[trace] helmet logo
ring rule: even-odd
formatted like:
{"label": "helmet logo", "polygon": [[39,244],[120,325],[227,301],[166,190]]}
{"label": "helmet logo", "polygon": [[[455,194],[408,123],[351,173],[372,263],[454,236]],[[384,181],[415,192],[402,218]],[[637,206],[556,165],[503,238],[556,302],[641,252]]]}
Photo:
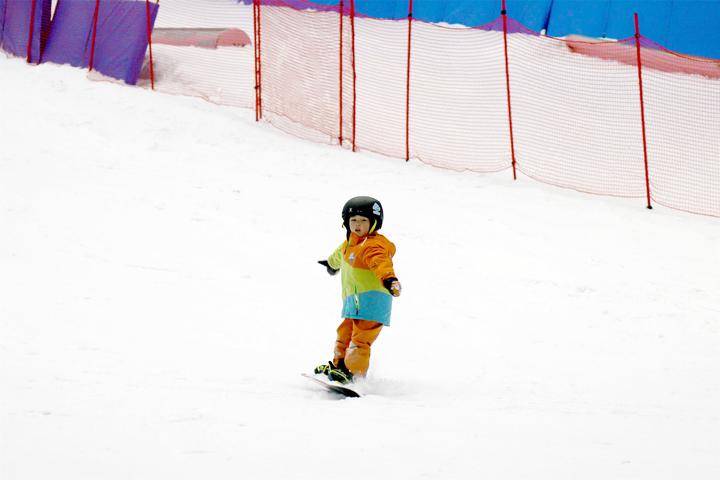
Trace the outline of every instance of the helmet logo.
{"label": "helmet logo", "polygon": [[380,216],[381,212],[381,208],[379,204],[377,202],[373,204],[373,211],[374,215],[379,216]]}

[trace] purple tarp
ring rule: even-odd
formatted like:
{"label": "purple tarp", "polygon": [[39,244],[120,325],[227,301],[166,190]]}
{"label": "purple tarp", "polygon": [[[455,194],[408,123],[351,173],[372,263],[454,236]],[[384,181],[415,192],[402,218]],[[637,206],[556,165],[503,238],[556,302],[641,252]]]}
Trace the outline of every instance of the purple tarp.
{"label": "purple tarp", "polygon": [[[135,84],[140,73],[148,44],[146,3],[143,1],[101,0],[99,8],[93,68],[104,75],[123,80],[129,84]],[[63,64],[67,63],[79,67],[88,67],[90,58],[92,42],[93,19],[96,5],[95,0],[61,0],[58,4],[52,24],[43,61]],[[159,5],[150,2],[151,28],[154,24]]]}
{"label": "purple tarp", "polygon": [[[17,56],[26,57],[29,37],[30,23],[30,18],[32,7],[32,0],[0,0],[0,49]],[[35,62],[39,61],[45,39],[49,28],[51,12],[51,0],[36,0],[31,53],[31,61]]]}

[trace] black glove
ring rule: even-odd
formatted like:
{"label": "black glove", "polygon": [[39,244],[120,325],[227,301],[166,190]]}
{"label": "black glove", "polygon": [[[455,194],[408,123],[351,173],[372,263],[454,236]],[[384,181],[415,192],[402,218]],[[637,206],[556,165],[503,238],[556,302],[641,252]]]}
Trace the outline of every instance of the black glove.
{"label": "black glove", "polygon": [[392,296],[396,297],[400,296],[401,292],[401,287],[400,283],[396,277],[391,277],[383,280],[383,286],[389,291]]}
{"label": "black glove", "polygon": [[339,270],[332,268],[329,264],[327,260],[321,260],[317,262],[325,267],[329,275],[336,275]]}

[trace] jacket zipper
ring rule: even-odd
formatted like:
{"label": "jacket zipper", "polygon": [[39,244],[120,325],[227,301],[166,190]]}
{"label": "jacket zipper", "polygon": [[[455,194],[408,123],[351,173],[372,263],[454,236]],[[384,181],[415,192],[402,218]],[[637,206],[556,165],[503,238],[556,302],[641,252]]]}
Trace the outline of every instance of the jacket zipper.
{"label": "jacket zipper", "polygon": [[359,297],[357,293],[357,287],[355,287],[354,298],[355,305],[356,309],[356,315],[359,315],[360,304]]}

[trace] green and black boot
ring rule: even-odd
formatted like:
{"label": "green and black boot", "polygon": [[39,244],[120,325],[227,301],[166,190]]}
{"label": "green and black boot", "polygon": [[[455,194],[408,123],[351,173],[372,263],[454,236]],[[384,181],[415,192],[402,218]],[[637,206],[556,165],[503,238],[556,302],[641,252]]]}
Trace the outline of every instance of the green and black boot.
{"label": "green and black boot", "polygon": [[332,362],[333,361],[331,361],[326,364],[324,364],[317,366],[314,370],[314,374],[328,375],[329,371],[335,367]]}
{"label": "green and black boot", "polygon": [[331,361],[329,364],[331,367],[327,374],[328,378],[333,381],[343,384],[353,383],[353,375],[347,368],[343,359],[341,359],[336,367]]}

